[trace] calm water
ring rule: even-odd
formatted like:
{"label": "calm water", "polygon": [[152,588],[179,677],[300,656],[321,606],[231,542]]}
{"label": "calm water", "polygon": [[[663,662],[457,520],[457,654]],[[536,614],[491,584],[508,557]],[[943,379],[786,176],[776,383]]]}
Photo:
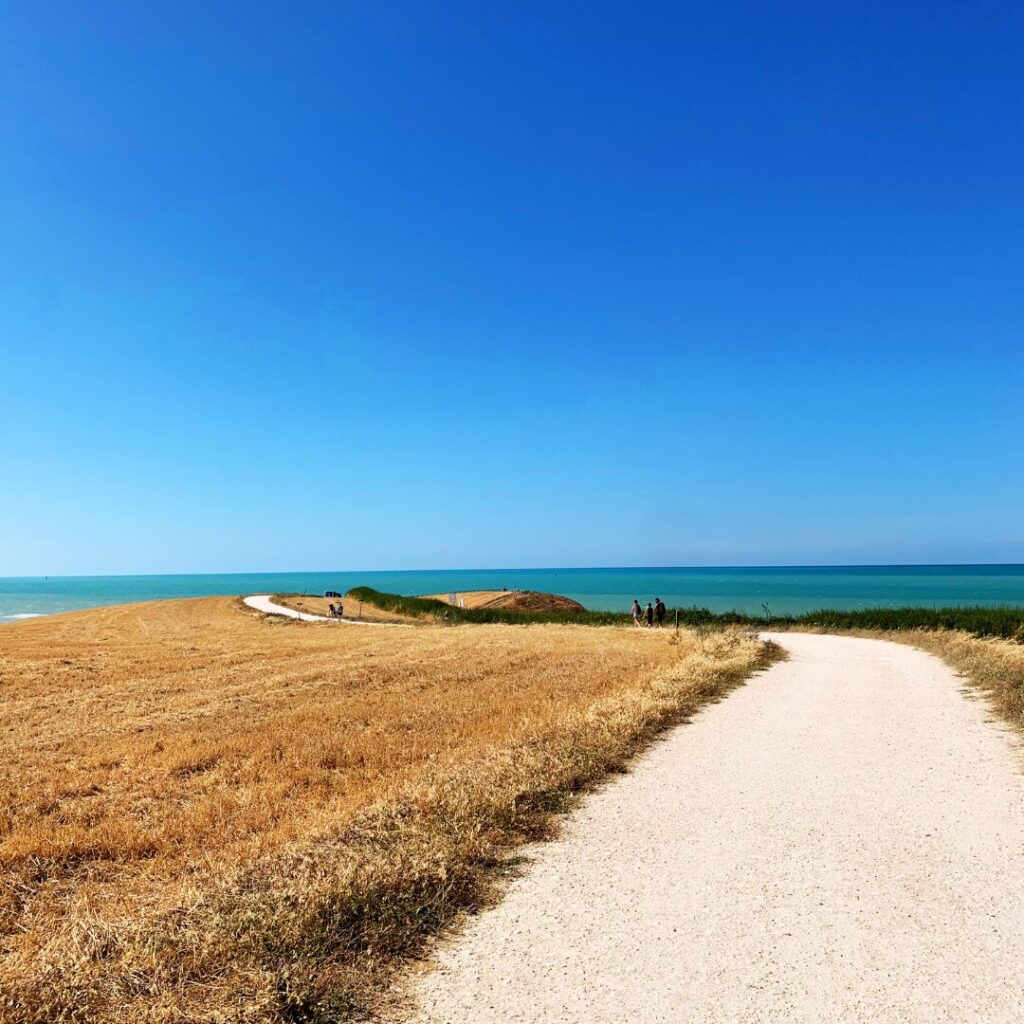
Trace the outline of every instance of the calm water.
{"label": "calm water", "polygon": [[671,607],[696,604],[717,611],[736,610],[760,613],[765,602],[773,613],[797,613],[825,607],[844,609],[891,605],[1024,605],[1024,565],[751,568],[649,568],[421,571],[405,572],[346,572],[132,576],[0,578],[0,621],[96,606],[166,598],[282,592],[319,593],[328,588],[342,592],[358,584],[407,595],[463,590],[516,588],[555,592],[572,597],[591,609],[627,611],[634,596],[644,602],[659,596]]}

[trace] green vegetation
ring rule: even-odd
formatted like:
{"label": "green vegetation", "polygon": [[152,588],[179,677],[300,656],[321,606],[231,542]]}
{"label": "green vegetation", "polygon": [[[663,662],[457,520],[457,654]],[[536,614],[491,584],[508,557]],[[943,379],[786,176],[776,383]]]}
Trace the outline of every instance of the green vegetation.
{"label": "green vegetation", "polygon": [[[688,626],[714,626],[737,625],[765,628],[813,628],[861,630],[959,630],[978,636],[992,636],[1024,642],[1024,607],[950,607],[937,609],[924,607],[872,608],[850,611],[824,609],[800,615],[775,615],[768,610],[760,617],[737,612],[714,613],[705,608],[693,606],[678,609],[680,624]],[[627,613],[599,612],[595,611],[527,613],[496,609],[460,609],[438,600],[382,593],[368,587],[356,587],[348,593],[351,598],[403,616],[444,618],[453,623],[501,623],[510,624],[553,623],[595,625],[624,624],[631,620]],[[669,609],[667,622],[674,622],[676,609]]]}
{"label": "green vegetation", "polygon": [[[984,637],[989,636],[1024,642],[1024,608],[1007,606],[995,607],[966,606],[962,607],[930,608],[924,607],[871,608],[850,611],[824,609],[796,616],[739,617],[738,621],[784,627],[810,626],[829,629],[872,630],[957,630]],[[730,621],[730,615],[711,617],[720,621]]]}
{"label": "green vegetation", "polygon": [[476,609],[455,607],[441,600],[400,595],[380,592],[368,587],[356,587],[347,592],[346,599],[363,602],[394,614],[416,618],[431,616],[455,623],[526,624],[530,623],[603,625],[620,624],[630,621],[630,615],[623,613],[583,611],[577,612],[520,612],[503,609],[481,608]]}

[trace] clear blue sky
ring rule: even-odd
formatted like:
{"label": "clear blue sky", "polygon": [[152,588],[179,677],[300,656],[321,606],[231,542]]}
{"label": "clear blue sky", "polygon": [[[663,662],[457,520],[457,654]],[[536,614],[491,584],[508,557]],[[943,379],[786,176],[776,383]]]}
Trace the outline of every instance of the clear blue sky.
{"label": "clear blue sky", "polygon": [[0,574],[578,565],[1024,561],[1024,17],[1020,3],[507,4],[495,3],[59,3],[7,0],[0,16]]}

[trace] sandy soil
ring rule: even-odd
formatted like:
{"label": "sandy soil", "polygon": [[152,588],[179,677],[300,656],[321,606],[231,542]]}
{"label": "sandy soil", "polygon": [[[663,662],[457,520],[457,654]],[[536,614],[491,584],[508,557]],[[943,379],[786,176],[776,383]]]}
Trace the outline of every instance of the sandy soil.
{"label": "sandy soil", "polygon": [[421,1022],[793,1022],[1024,1022],[1024,779],[1020,746],[977,699],[966,699],[954,674],[930,654],[882,641],[787,633],[772,637],[791,652],[791,661],[779,664],[659,743],[626,775],[593,796],[569,819],[564,840],[532,849],[530,866],[496,907],[478,916],[436,952],[436,967],[413,981],[409,1017]]}

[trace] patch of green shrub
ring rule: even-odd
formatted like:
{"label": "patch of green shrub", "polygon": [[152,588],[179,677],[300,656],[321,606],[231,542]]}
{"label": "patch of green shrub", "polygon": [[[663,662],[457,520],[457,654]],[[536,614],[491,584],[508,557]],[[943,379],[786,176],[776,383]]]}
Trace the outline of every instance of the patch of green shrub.
{"label": "patch of green shrub", "polygon": [[[799,615],[750,615],[736,611],[717,613],[695,605],[669,610],[665,624],[673,624],[678,610],[680,624],[688,626],[714,626],[737,625],[762,628],[807,626],[831,629],[863,629],[886,630],[942,629],[961,630],[980,636],[994,636],[1024,642],[1024,608],[1008,606],[990,607],[972,606],[937,608],[919,607],[869,608],[850,611],[823,609]],[[429,616],[455,623],[491,623],[514,624],[545,623],[594,625],[627,624],[630,620],[630,614],[600,611],[558,612],[520,612],[498,609],[465,609],[452,606],[440,600],[383,593],[368,587],[358,587],[349,591],[349,597],[399,615],[417,618]]]}
{"label": "patch of green shrub", "polygon": [[348,592],[347,598],[373,605],[385,611],[400,615],[417,618],[428,616],[445,619],[454,623],[490,623],[513,624],[545,623],[598,625],[619,624],[629,621],[630,615],[623,613],[588,611],[570,612],[519,612],[502,609],[472,609],[458,608],[440,600],[383,593],[368,587],[355,587]]}

